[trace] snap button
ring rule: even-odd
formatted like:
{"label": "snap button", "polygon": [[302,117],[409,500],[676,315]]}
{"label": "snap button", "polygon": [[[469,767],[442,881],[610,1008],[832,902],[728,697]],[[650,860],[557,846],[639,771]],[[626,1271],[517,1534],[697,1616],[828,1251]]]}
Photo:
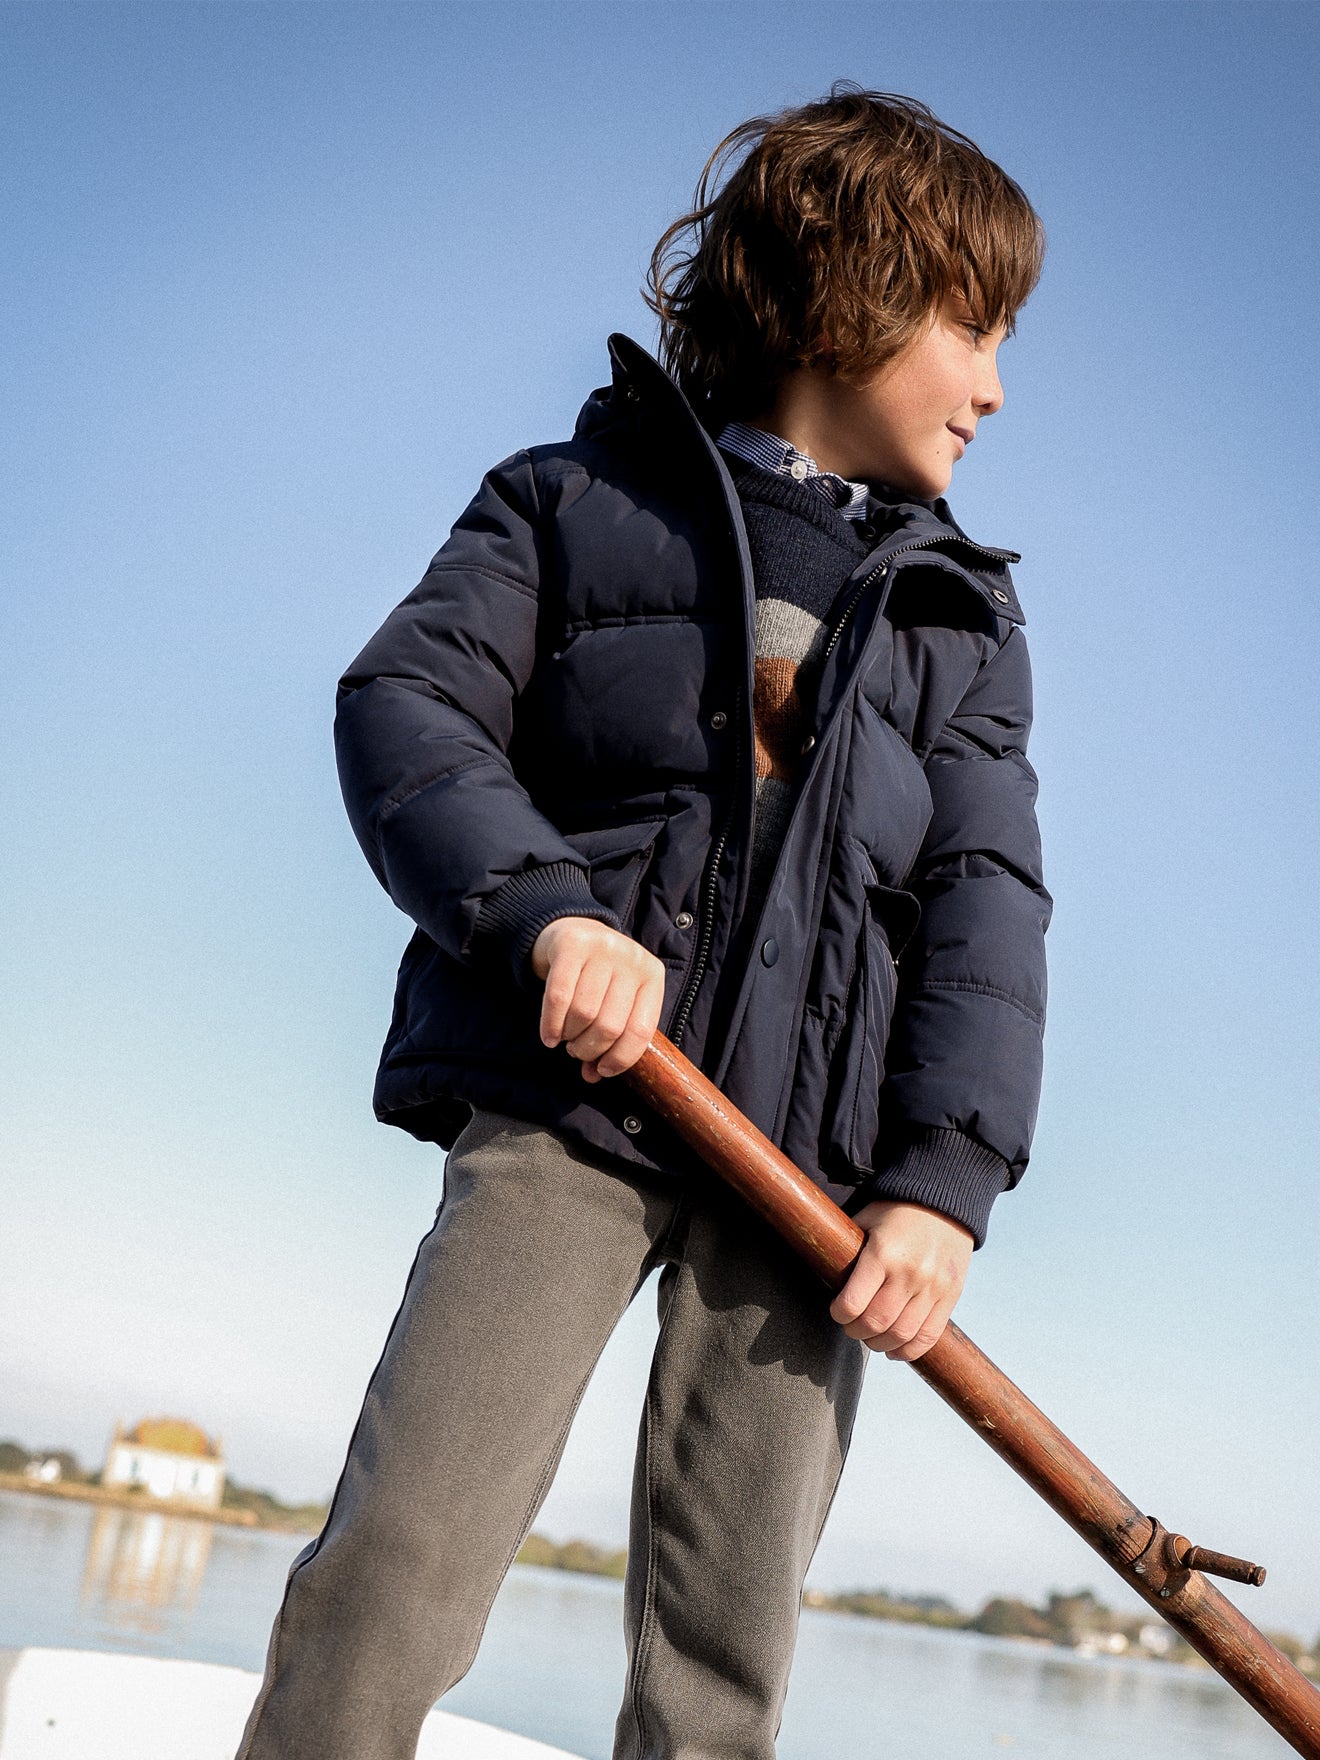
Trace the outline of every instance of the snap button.
{"label": "snap button", "polygon": [[793,479],[799,482],[805,480],[808,474],[808,466],[805,460],[799,458],[794,460],[789,467],[789,473]]}
{"label": "snap button", "polygon": [[773,967],[777,962],[779,955],[779,944],[773,936],[764,941],[761,948],[761,957],[763,964],[767,967]]}
{"label": "snap button", "polygon": [[1006,605],[1010,603],[1009,595],[999,588],[994,588],[992,591],[994,599],[1002,604]]}
{"label": "snap button", "polygon": [[803,755],[807,754],[814,748],[816,741],[814,736],[809,735],[802,744],[801,751]]}
{"label": "snap button", "polygon": [[624,1130],[630,1134],[636,1134],[640,1132],[642,1128],[641,1120],[637,1116],[629,1115],[622,1120]]}
{"label": "snap button", "polygon": [[710,723],[711,728],[717,731],[723,730],[727,724],[728,720],[727,714],[722,711],[716,711],[710,717]]}
{"label": "snap button", "polygon": [[687,929],[691,927],[694,921],[694,917],[689,911],[683,910],[678,913],[675,919],[676,926],[682,929]]}

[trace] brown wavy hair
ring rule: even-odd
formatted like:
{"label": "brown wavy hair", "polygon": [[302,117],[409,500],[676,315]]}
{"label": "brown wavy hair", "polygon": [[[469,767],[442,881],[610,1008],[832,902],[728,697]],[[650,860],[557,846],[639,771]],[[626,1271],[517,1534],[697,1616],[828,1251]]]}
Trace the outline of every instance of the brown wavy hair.
{"label": "brown wavy hair", "polygon": [[660,321],[660,358],[707,421],[757,413],[769,401],[785,368],[822,361],[850,380],[864,379],[918,335],[947,295],[962,293],[983,328],[1012,327],[1042,268],[1044,227],[1021,188],[971,141],[917,100],[839,82],[826,99],[743,123],[721,142],[700,174],[692,210],[669,227],[654,248],[644,293]]}

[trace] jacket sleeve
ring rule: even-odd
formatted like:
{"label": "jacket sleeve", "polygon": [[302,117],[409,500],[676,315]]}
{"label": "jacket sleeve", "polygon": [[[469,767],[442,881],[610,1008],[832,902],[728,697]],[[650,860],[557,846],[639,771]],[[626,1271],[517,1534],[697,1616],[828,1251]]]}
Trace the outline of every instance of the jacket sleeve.
{"label": "jacket sleeve", "polygon": [[982,1245],[994,1197],[1017,1183],[1027,1163],[1040,1091],[1046,988],[1044,938],[1052,903],[1044,886],[1035,811],[1036,777],[1025,755],[1031,716],[1031,672],[1022,631],[1016,626],[974,679],[924,761],[934,812],[909,884],[923,906],[920,928],[901,958],[898,1002],[887,1057],[882,1101],[892,1156],[848,1206],[854,1210],[875,1197],[922,1203],[962,1222]]}
{"label": "jacket sleeve", "polygon": [[586,864],[523,789],[507,757],[516,700],[534,669],[541,555],[536,488],[530,458],[520,452],[490,472],[416,589],[397,607],[340,680],[334,733],[341,786],[351,823],[371,867],[390,896],[444,952],[463,963],[503,965],[526,988],[532,985],[528,954],[542,927],[559,916],[578,915],[620,924],[591,894]]}

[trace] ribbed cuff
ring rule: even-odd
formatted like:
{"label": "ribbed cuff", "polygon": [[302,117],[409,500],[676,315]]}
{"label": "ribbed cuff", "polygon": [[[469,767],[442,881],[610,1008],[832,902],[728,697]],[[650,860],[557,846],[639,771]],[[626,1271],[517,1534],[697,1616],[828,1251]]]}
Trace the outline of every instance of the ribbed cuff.
{"label": "ribbed cuff", "polygon": [[566,861],[531,868],[512,876],[484,900],[476,920],[473,941],[489,941],[500,946],[518,984],[531,989],[535,981],[530,966],[530,952],[543,927],[562,917],[575,916],[599,920],[616,929],[622,928],[615,913],[599,903],[591,892],[584,868]]}
{"label": "ribbed cuff", "polygon": [[992,1203],[1009,1185],[1009,1163],[976,1139],[957,1129],[931,1127],[914,1134],[893,1161],[863,1184],[846,1206],[851,1215],[875,1199],[916,1203],[946,1215],[971,1230],[977,1249],[984,1244]]}

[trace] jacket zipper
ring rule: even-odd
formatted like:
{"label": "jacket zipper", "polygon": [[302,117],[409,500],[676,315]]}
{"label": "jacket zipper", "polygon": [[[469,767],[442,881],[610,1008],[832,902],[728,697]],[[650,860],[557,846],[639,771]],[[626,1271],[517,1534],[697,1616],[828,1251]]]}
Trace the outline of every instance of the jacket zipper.
{"label": "jacket zipper", "polygon": [[[726,816],[706,870],[699,907],[701,929],[696,960],[689,980],[675,1009],[668,1036],[679,1048],[708,962],[713,936],[713,915],[719,868],[730,834],[737,803],[736,789],[741,767],[742,728],[741,697],[739,692],[737,720],[737,748],[735,758],[735,798]],[[855,589],[834,627],[819,664],[818,676],[835,647],[852,613],[871,584],[888,570],[897,557],[912,551],[951,541],[943,536],[911,541],[901,546],[867,574]],[[978,544],[957,534],[952,534],[953,541],[1001,562],[1016,553],[998,551]]]}
{"label": "jacket zipper", "polygon": [[837,643],[848,620],[867,589],[874,581],[885,573],[889,565],[887,560],[868,573],[855,589],[836,623],[816,669],[818,678],[823,675],[824,667]]}
{"label": "jacket zipper", "polygon": [[733,796],[706,870],[699,906],[700,935],[697,954],[691,977],[676,1007],[668,1035],[675,1046],[679,1047],[708,962],[713,936],[713,915],[719,868],[737,809],[743,737],[741,690],[736,701],[736,736]]}
{"label": "jacket zipper", "polygon": [[[854,591],[835,625],[820,661],[818,671],[823,673],[824,665],[832,652],[849,618],[869,586],[887,571],[897,558],[909,552],[943,543],[951,542],[950,538],[937,536],[912,541],[891,552],[884,562],[868,573]],[[951,534],[952,540],[993,559],[1002,562],[1017,555],[1013,552],[1002,552],[979,544],[958,534]]]}

